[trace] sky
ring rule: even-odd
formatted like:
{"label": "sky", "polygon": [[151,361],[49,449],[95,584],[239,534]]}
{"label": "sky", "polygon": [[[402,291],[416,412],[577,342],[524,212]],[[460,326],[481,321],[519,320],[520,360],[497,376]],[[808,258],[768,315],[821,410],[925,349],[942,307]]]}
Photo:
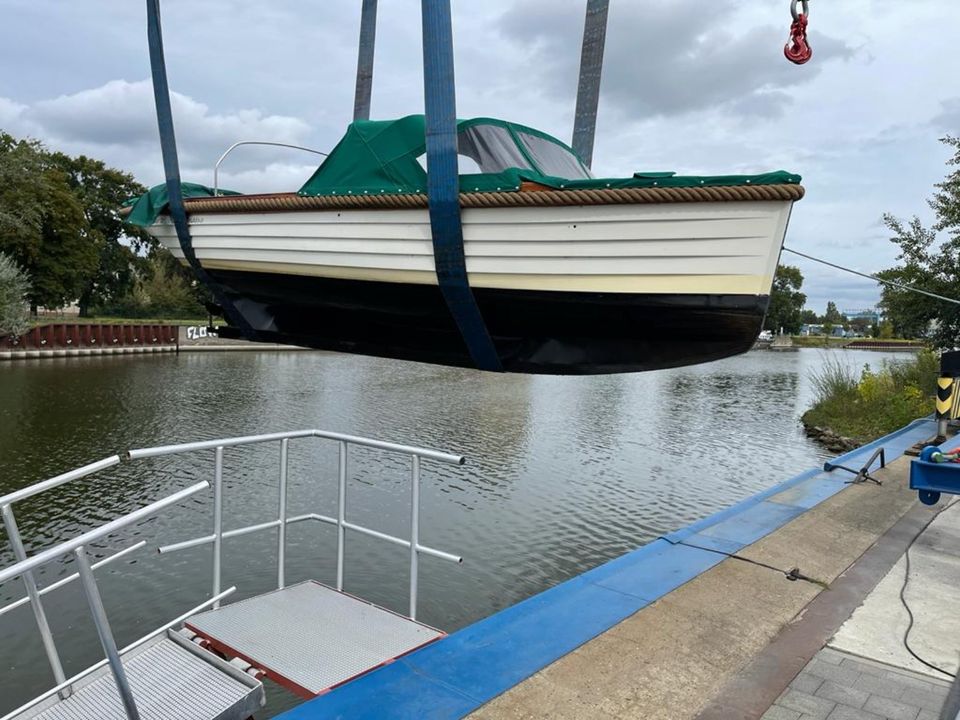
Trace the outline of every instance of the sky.
{"label": "sky", "polygon": [[[597,176],[628,176],[639,170],[674,170],[682,174],[750,173],[781,169],[803,174],[807,197],[795,206],[786,245],[870,273],[895,265],[897,252],[881,219],[884,213],[933,219],[926,201],[947,172],[948,150],[938,138],[960,134],[960,84],[956,83],[955,35],[960,23],[960,3],[944,0],[810,2],[810,40],[815,56],[806,66],[790,65],[781,54],[790,23],[789,0],[611,0],[593,168]],[[237,140],[271,140],[330,150],[351,120],[361,0],[202,0],[162,0],[166,52],[184,180],[211,184],[215,159]],[[137,0],[0,0],[0,130],[41,140],[51,148],[100,158],[151,186],[163,180],[146,45],[145,3]],[[569,142],[572,131],[585,0],[453,0],[458,117],[493,116],[531,125]],[[371,117],[390,118],[423,111],[422,58],[419,7],[417,0],[380,0]],[[235,152],[222,166],[220,185],[245,192],[297,190],[315,168],[314,156],[292,150],[247,148]],[[782,261],[801,267],[809,306],[821,313],[830,299],[842,310],[872,306],[880,297],[876,284],[785,254]]]}

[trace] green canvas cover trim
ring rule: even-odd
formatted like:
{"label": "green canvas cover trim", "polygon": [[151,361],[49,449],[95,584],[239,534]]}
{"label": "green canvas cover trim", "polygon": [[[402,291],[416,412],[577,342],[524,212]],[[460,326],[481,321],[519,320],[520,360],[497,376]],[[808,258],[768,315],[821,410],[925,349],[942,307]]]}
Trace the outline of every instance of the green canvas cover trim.
{"label": "green canvas cover trim", "polygon": [[[358,121],[350,124],[344,136],[298,193],[307,196],[426,193],[427,175],[417,158],[425,153],[425,123],[423,115],[412,115],[392,121]],[[557,189],[584,189],[719,186],[757,184],[799,184],[801,177],[783,170],[756,175],[679,176],[671,172],[643,172],[628,178],[564,178],[543,174],[517,133],[532,135],[562,147],[580,162],[572,148],[554,137],[533,128],[493,118],[458,120],[458,132],[476,125],[492,125],[507,129],[518,153],[531,166],[527,168],[510,168],[498,173],[463,174],[459,177],[461,193],[519,191],[522,181],[530,181]]]}
{"label": "green canvas cover trim", "polygon": [[[154,224],[157,218],[166,211],[169,204],[169,200],[166,183],[152,187],[149,191],[138,197],[129,199],[124,203],[125,207],[132,206],[131,213],[124,219],[128,223],[142,227],[148,227]],[[213,189],[199,184],[183,182],[181,186],[184,198],[205,197],[211,197],[215,195]],[[242,194],[234,191],[219,189],[219,195],[237,195]]]}

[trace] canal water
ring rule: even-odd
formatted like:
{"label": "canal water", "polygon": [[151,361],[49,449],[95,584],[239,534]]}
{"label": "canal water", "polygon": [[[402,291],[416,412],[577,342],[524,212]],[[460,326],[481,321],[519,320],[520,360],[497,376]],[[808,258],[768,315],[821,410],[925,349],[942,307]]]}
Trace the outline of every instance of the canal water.
{"label": "canal water", "polygon": [[[823,462],[824,451],[804,437],[798,418],[811,401],[811,374],[831,356],[859,368],[891,357],[869,352],[803,350],[791,353],[760,351],[701,366],[641,374],[567,378],[500,375],[318,352],[252,352],[77,358],[17,362],[0,365],[0,495],[129,448],[314,427],[465,454],[468,463],[461,468],[424,462],[421,542],[465,557],[461,567],[428,556],[421,560],[419,619],[450,632]],[[209,492],[100,543],[91,551],[102,557],[144,539],[148,547],[97,572],[108,614],[121,646],[203,601],[211,593],[211,547],[160,556],[155,547],[211,532],[212,496]],[[29,554],[213,475],[213,451],[124,464],[17,505],[18,520]],[[348,516],[350,520],[406,538],[409,519],[409,460],[358,449],[349,454]],[[276,518],[279,444],[225,452],[225,529]],[[53,685],[30,611],[25,606],[0,617],[0,715]],[[348,533],[345,590],[405,613],[407,605],[407,555],[405,549]],[[336,514],[337,446],[315,441],[293,441],[290,458],[289,512]],[[102,657],[78,583],[73,583],[45,600],[68,676]],[[224,542],[224,586],[237,585],[237,599],[266,591],[276,582],[276,530]],[[327,526],[306,522],[289,528],[286,582],[312,578],[332,584],[335,579],[335,532]],[[279,688],[270,687],[267,717],[298,702]],[[38,573],[45,585],[74,571],[67,559]],[[19,581],[0,586],[0,606],[24,594]],[[0,544],[0,565],[13,562],[6,538]]]}

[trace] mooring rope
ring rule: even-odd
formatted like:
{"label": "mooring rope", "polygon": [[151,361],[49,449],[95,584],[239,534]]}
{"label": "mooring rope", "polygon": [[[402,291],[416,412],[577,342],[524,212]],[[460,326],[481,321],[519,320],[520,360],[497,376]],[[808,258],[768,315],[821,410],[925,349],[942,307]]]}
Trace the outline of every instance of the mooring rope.
{"label": "mooring rope", "polygon": [[911,286],[884,279],[876,275],[865,273],[818,258],[784,246],[782,250],[815,262],[849,273],[903,290],[918,293],[935,299],[954,304],[960,305],[960,300],[947,297]]}
{"label": "mooring rope", "polygon": [[[621,204],[645,204],[707,202],[798,201],[804,196],[804,187],[796,184],[775,184],[770,185],[714,186],[700,186],[681,188],[630,188],[556,189],[515,192],[478,192],[460,193],[459,200],[462,208],[535,207]],[[186,199],[188,213],[275,212],[332,209],[409,209],[426,208],[428,203],[427,195],[422,193],[394,194],[387,193],[326,196],[303,196],[292,193],[225,196]]]}

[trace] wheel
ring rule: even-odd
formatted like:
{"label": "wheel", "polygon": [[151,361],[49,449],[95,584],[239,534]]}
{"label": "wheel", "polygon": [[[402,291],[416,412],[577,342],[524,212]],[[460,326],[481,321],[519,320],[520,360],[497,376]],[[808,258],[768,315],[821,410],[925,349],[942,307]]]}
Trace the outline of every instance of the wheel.
{"label": "wheel", "polygon": [[919,500],[924,504],[930,506],[935,505],[940,500],[941,494],[940,492],[927,490],[919,490]]}

